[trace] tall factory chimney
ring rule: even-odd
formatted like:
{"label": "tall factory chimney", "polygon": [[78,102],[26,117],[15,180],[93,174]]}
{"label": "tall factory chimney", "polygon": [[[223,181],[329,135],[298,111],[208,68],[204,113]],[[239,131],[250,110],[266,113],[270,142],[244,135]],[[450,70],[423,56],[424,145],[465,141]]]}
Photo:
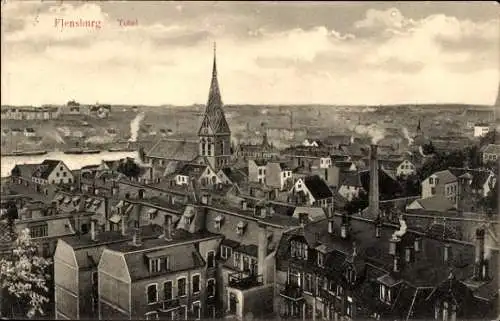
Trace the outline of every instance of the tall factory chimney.
{"label": "tall factory chimney", "polygon": [[370,146],[369,167],[370,172],[369,174],[370,178],[369,193],[369,215],[372,217],[377,217],[379,214],[379,168],[377,156],[377,145],[373,144]]}

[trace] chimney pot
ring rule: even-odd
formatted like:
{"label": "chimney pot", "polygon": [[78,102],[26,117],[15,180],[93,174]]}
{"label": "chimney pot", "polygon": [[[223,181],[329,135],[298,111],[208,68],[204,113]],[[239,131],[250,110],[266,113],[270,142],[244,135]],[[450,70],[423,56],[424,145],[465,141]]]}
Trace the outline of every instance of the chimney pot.
{"label": "chimney pot", "polygon": [[124,216],[122,216],[121,219],[120,224],[121,222],[121,235],[125,236],[127,233],[127,227],[126,220]]}
{"label": "chimney pot", "polygon": [[98,239],[98,229],[96,225],[97,221],[93,219],[91,221],[91,240],[93,241],[97,241]]}
{"label": "chimney pot", "polygon": [[166,240],[172,240],[172,218],[170,215],[166,215],[165,218],[164,229],[163,233]]}
{"label": "chimney pot", "polygon": [[328,233],[331,235],[335,234],[334,233],[334,222],[333,220],[329,220],[328,223]]}
{"label": "chimney pot", "polygon": [[346,239],[347,237],[347,224],[343,223],[341,226],[341,237],[342,239]]}
{"label": "chimney pot", "polygon": [[133,232],[132,245],[136,246],[140,246],[141,244],[141,242],[140,229],[136,227],[137,228],[134,228]]}

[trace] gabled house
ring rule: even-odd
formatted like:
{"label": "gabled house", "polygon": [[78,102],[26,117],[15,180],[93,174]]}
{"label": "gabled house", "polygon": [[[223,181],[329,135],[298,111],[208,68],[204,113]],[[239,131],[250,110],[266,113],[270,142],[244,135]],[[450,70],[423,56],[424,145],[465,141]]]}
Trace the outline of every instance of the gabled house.
{"label": "gabled house", "polygon": [[350,172],[348,173],[342,173],[340,177],[340,182],[338,190],[338,193],[343,197],[349,201],[356,197],[358,197],[359,193],[363,188],[360,178],[358,173],[354,172]]}
{"label": "gabled house", "polygon": [[500,145],[498,144],[488,144],[481,150],[482,154],[482,160],[483,164],[487,164],[496,162],[500,157]]}
{"label": "gabled house", "polygon": [[291,201],[300,204],[306,204],[310,206],[315,206],[320,207],[327,208],[333,205],[333,194],[326,182],[316,175],[311,176],[306,176],[306,177],[297,179],[297,180],[292,188],[289,193],[289,197]]}
{"label": "gabled house", "polygon": [[433,196],[439,196],[447,198],[454,203],[457,203],[458,183],[457,177],[448,170],[444,170],[435,173],[423,180],[421,184],[422,188],[422,198],[427,198]]}
{"label": "gabled house", "polygon": [[41,164],[36,167],[32,175],[32,182],[43,185],[50,184],[70,184],[74,182],[73,174],[69,168],[62,161],[56,160],[44,160]]}
{"label": "gabled house", "polygon": [[248,181],[261,184],[265,184],[266,182],[266,168],[267,162],[266,160],[258,159],[249,159],[248,162]]}
{"label": "gabled house", "polygon": [[221,182],[216,172],[212,170],[209,165],[187,164],[182,167],[175,174],[175,180],[177,185],[189,185],[192,178],[199,184],[204,187],[211,186],[215,185]]}

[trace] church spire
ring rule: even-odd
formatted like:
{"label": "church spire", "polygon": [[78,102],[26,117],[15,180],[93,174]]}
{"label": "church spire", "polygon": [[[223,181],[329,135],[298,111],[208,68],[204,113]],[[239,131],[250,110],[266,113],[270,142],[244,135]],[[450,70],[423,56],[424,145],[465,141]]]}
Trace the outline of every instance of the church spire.
{"label": "church spire", "polygon": [[207,109],[212,109],[216,107],[222,107],[222,103],[221,96],[218,83],[217,75],[216,54],[216,44],[214,41],[213,55],[214,53],[213,62],[213,66],[211,84],[210,88],[208,101],[207,105]]}

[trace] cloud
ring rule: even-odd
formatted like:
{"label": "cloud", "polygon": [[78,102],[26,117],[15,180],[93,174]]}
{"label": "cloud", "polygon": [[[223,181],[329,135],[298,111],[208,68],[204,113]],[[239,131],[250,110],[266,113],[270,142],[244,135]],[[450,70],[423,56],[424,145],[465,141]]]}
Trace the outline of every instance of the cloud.
{"label": "cloud", "polygon": [[[148,3],[132,12],[130,3],[117,6],[121,11],[113,11],[108,3],[69,3],[33,6],[11,6],[2,16],[4,63],[2,70],[2,90],[9,94],[2,96],[2,103],[36,104],[65,102],[71,97],[81,101],[140,104],[181,104],[204,103],[207,97],[211,68],[212,42],[217,40],[219,75],[223,98],[226,103],[264,103],[385,104],[427,102],[450,102],[489,103],[494,100],[499,79],[499,19],[476,21],[437,13],[420,17],[407,17],[400,8],[368,9],[364,12],[358,11],[365,6],[355,5],[353,10],[361,12],[357,19],[350,18],[350,29],[325,14],[331,7],[291,5],[282,7],[248,3],[243,6],[223,3]],[[53,26],[55,18],[97,20],[102,21],[102,29],[96,30],[83,28],[59,30]],[[135,18],[130,13],[136,14],[140,25],[127,28],[120,27],[115,19],[122,17]],[[149,12],[150,20],[140,16],[141,12]],[[30,95],[25,95],[25,88],[30,88]]]}

